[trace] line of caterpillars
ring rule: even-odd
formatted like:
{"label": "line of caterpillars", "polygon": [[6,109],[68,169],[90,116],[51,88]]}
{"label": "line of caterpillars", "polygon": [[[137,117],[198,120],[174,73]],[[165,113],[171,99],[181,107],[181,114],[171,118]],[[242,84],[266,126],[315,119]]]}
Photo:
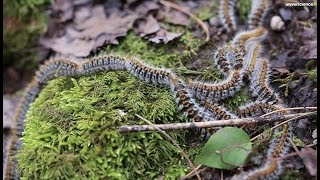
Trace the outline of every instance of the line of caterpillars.
{"label": "line of caterpillars", "polygon": [[[252,78],[250,82],[250,88],[253,96],[258,96],[256,102],[240,107],[237,111],[237,116],[244,117],[260,114],[267,109],[270,111],[277,109],[276,104],[281,106],[282,102],[277,93],[275,93],[269,85],[269,72],[268,61],[265,59],[256,62],[257,58],[252,57],[253,61],[249,61],[250,63],[249,67],[245,73],[245,75]],[[268,151],[266,163],[262,166],[253,170],[245,172],[242,172],[232,178],[233,180],[240,179],[276,179],[282,171],[282,166],[281,161],[274,159],[281,156],[288,152],[289,145],[286,141],[288,134],[290,134],[290,124],[285,124],[275,130],[281,132],[281,137],[279,138],[275,137],[270,144]],[[267,13],[271,4],[268,0],[253,0],[251,6],[251,11],[248,19],[249,29],[259,29],[262,25],[264,17]],[[236,0],[221,0],[219,8],[219,16],[226,30],[231,33],[235,31],[236,25],[235,17],[233,17],[235,13]],[[232,44],[237,44],[241,49],[245,51],[247,50],[243,43],[248,38],[244,35],[240,36],[235,36],[234,41],[238,40]],[[258,55],[257,54],[259,47],[250,49],[257,52],[249,53],[248,54]],[[225,68],[224,72],[228,72],[228,68]]]}
{"label": "line of caterpillars", "polygon": [[[239,0],[221,0],[219,4],[218,14],[222,25],[223,25],[225,30],[228,32],[233,33],[237,31],[237,27],[236,9],[238,1]],[[250,13],[248,17],[248,22],[249,30],[251,30],[262,26],[264,17],[265,17],[271,5],[271,4],[270,0],[252,0],[251,3],[251,8]]]}
{"label": "line of caterpillars", "polygon": [[[232,96],[234,92],[238,90],[238,86],[241,86],[243,62],[242,58],[244,53],[252,54],[250,59],[244,63],[250,64],[246,74],[251,75],[257,59],[257,46],[253,49],[245,46],[249,39],[261,37],[267,31],[260,27],[254,30],[240,33],[235,37],[231,46],[227,46],[216,53],[216,61],[224,75],[230,77],[224,83],[199,85],[198,82],[185,83],[168,70],[164,69],[154,68],[143,63],[133,58],[124,58],[116,56],[101,56],[95,57],[85,62],[81,65],[60,59],[49,60],[46,64],[42,65],[37,73],[25,98],[20,105],[20,110],[17,111],[17,116],[18,128],[14,134],[16,134],[13,147],[11,152],[15,152],[10,156],[14,156],[16,150],[20,148],[22,142],[17,142],[23,129],[23,123],[25,115],[30,103],[35,99],[40,90],[40,86],[49,80],[61,76],[69,76],[74,77],[93,74],[98,72],[112,70],[126,70],[130,72],[141,80],[150,83],[170,86],[174,94],[179,107],[184,113],[189,118],[193,121],[204,121],[213,120],[211,117],[218,119],[228,119],[235,116],[222,107],[212,103],[211,101],[206,100],[200,105],[195,102],[189,89],[194,90],[194,92],[200,92],[200,96],[206,96],[212,92],[216,92],[211,100]],[[255,114],[263,112],[268,109],[273,110],[273,105],[267,102],[257,102],[238,109],[237,116],[251,116]],[[262,89],[268,89],[268,87],[262,79],[266,79],[265,73],[260,73],[258,86]],[[13,168],[7,170],[9,176],[14,177],[14,170],[16,165],[12,165]],[[32,93],[31,89],[38,89],[38,92]],[[238,79],[241,81],[234,81]],[[201,105],[205,107],[202,109]]]}
{"label": "line of caterpillars", "polygon": [[[41,65],[33,80],[29,85],[26,91],[26,95],[20,104],[16,115],[17,129],[15,129],[13,144],[10,157],[8,164],[10,168],[7,169],[7,174],[11,177],[16,178],[17,173],[15,171],[17,162],[13,158],[17,151],[21,146],[20,136],[24,128],[23,124],[26,114],[31,102],[35,99],[41,88],[46,82],[60,76],[65,76],[76,77],[86,75],[90,75],[98,72],[114,70],[126,70],[143,81],[156,84],[169,86],[174,94],[180,110],[192,121],[207,121],[219,119],[226,119],[235,118],[236,116],[229,112],[224,108],[205,100],[204,103],[198,104],[184,82],[173,73],[166,69],[154,68],[145,64],[142,62],[134,58],[124,58],[117,56],[102,55],[89,59],[80,65],[61,59],[52,59],[48,61],[43,65]],[[232,69],[234,70],[231,76],[240,76],[240,71],[243,66],[236,63]],[[218,87],[224,88],[224,85],[218,85]],[[231,80],[231,82],[227,82],[227,84],[235,83]],[[250,57],[257,57],[253,55]],[[239,62],[243,63],[243,61],[239,61]],[[217,91],[221,91],[218,88]]]}

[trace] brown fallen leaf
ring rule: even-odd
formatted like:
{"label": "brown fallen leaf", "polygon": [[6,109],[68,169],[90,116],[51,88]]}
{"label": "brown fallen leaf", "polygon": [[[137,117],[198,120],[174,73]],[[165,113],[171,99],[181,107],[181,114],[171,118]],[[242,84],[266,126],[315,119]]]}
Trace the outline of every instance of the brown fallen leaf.
{"label": "brown fallen leaf", "polygon": [[57,16],[58,21],[63,22],[67,21],[68,20],[72,19],[73,15],[73,8],[74,8],[72,0],[57,0],[53,1],[50,2],[52,2],[51,7],[55,15],[56,16]]}
{"label": "brown fallen leaf", "polygon": [[166,21],[175,25],[181,25],[186,26],[190,24],[191,22],[190,18],[186,15],[183,13],[182,12],[171,9],[170,11],[166,13],[165,18]]}
{"label": "brown fallen leaf", "polygon": [[137,17],[138,16],[134,13],[126,13],[126,15],[121,15],[114,13],[110,14],[110,16],[106,17],[105,13],[104,8],[102,5],[98,5],[92,8],[92,15],[90,18],[83,22],[75,25],[76,30],[81,32],[77,38],[86,38],[95,39],[99,36],[105,34],[107,34],[109,39],[105,40],[110,42],[118,37],[125,36],[130,29],[132,28],[133,24]]}
{"label": "brown fallen leaf", "polygon": [[40,42],[44,46],[49,48],[56,52],[60,53],[64,55],[71,55],[77,57],[85,57],[89,55],[91,50],[95,47],[95,42],[92,40],[91,40],[71,39],[66,36],[62,36],[62,37],[50,39],[44,38],[41,39]]}
{"label": "brown fallen leaf", "polygon": [[150,1],[151,0],[147,1],[143,1],[133,9],[134,11],[134,12],[138,13],[141,17],[145,16],[151,11],[158,10],[159,8],[159,4],[154,1]]}
{"label": "brown fallen leaf", "polygon": [[174,39],[181,36],[184,33],[178,33],[170,32],[164,29],[162,29],[160,30],[154,34],[149,36],[150,37],[147,37],[148,40],[152,42],[157,43],[157,44],[161,42],[164,42],[165,44]]}
{"label": "brown fallen leaf", "polygon": [[304,163],[306,168],[310,174],[310,175],[315,176],[317,176],[317,153],[314,149],[307,147],[303,148],[302,149],[299,154],[299,155],[302,159]]}
{"label": "brown fallen leaf", "polygon": [[149,15],[146,19],[142,19],[137,22],[138,25],[137,30],[141,37],[143,37],[147,35],[155,33],[161,29],[159,24],[157,20],[151,15]]}
{"label": "brown fallen leaf", "polygon": [[300,47],[298,52],[303,59],[317,59],[317,40],[315,39],[316,40],[306,41],[305,41],[303,46]]}
{"label": "brown fallen leaf", "polygon": [[77,24],[78,24],[85,21],[86,20],[92,15],[92,11],[91,13],[92,7],[90,6],[81,6],[83,7],[79,7],[74,13],[74,17],[73,21]]}

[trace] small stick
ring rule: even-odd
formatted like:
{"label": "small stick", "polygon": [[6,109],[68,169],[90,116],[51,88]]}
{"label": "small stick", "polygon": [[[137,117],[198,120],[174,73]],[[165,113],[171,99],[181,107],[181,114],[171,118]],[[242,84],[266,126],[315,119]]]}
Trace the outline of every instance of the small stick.
{"label": "small stick", "polygon": [[206,37],[205,41],[207,42],[211,39],[210,38],[209,30],[206,24],[200,19],[196,16],[190,12],[182,8],[176,4],[168,1],[162,0],[159,1],[162,5],[167,6],[173,8],[186,14],[196,21],[205,32],[206,33]]}
{"label": "small stick", "polygon": [[296,110],[311,109],[317,109],[317,107],[296,107],[292,108],[286,108],[273,111],[265,114],[259,117],[264,117],[268,115],[273,114],[277,112],[280,112],[290,110]]}
{"label": "small stick", "polygon": [[[186,159],[188,163],[192,169],[195,169],[195,167],[189,157],[178,144],[175,140],[170,137],[172,136],[170,136],[164,131],[157,127],[152,123],[146,119],[141,116],[137,114],[135,114],[136,116],[147,123],[161,133],[169,140],[179,149],[182,154]],[[195,170],[195,174],[196,174],[198,180],[202,180],[201,179],[197,171],[198,170]]]}
{"label": "small stick", "polygon": [[[282,126],[282,125],[294,120],[300,119],[307,116],[311,115],[315,115],[317,113],[311,112],[307,112],[309,113],[298,113],[294,115],[297,115],[297,117],[293,116],[292,118],[287,118],[289,119],[276,125],[269,129],[269,130],[273,130],[280,126]],[[256,136],[249,141],[252,141],[256,139],[261,136],[262,136],[263,132],[262,133]]]}
{"label": "small stick", "polygon": [[198,166],[186,175],[181,178],[181,180],[186,180],[184,179],[189,178],[193,176],[195,171],[197,171],[199,174],[198,170],[202,167],[202,165],[198,165]]}
{"label": "small stick", "polygon": [[304,116],[310,114],[308,113],[296,113],[298,114],[282,115],[277,115],[270,117],[260,117],[252,118],[234,119],[219,121],[196,122],[186,123],[178,123],[166,124],[146,125],[139,125],[125,126],[121,126],[118,130],[118,132],[123,133],[131,132],[150,131],[156,131],[157,129],[166,130],[188,129],[197,128],[208,128],[217,126],[221,126],[242,125],[246,125],[275,122],[278,121],[285,121],[285,120],[299,116]]}

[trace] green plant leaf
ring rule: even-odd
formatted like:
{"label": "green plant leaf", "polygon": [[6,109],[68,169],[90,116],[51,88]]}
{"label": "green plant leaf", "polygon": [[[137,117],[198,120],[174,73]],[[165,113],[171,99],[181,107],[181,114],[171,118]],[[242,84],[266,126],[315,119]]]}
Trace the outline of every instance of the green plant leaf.
{"label": "green plant leaf", "polygon": [[195,163],[204,165],[215,168],[222,169],[229,169],[227,170],[233,169],[244,164],[248,156],[251,151],[252,147],[249,136],[246,132],[241,129],[233,127],[227,127],[222,129],[221,129],[212,135],[207,142],[199,155],[195,158]]}

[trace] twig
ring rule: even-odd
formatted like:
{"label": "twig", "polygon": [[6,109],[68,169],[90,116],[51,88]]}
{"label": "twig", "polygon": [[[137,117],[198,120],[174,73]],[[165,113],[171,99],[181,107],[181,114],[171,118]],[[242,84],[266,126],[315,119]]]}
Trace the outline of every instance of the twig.
{"label": "twig", "polygon": [[220,180],[224,180],[223,169],[219,170],[221,171],[220,176]]}
{"label": "twig", "polygon": [[203,165],[198,165],[198,166],[186,175],[182,177],[181,176],[181,180],[185,180],[185,179],[193,177],[195,174],[195,172],[201,173],[198,171],[202,166]]}
{"label": "twig", "polygon": [[291,138],[288,138],[289,141],[297,153],[299,154],[300,152],[296,145],[294,143]]}
{"label": "twig", "polygon": [[[270,130],[272,130],[289,122],[295,120],[308,116],[310,116],[317,113],[313,112],[309,112],[307,113],[299,113],[295,114],[295,116],[294,117],[280,123],[276,125],[269,129]],[[261,133],[250,140],[251,141],[253,141],[259,137],[262,136],[263,132]],[[260,115],[260,118],[264,118],[266,117],[261,117]],[[295,117],[296,116],[298,117]]]}
{"label": "twig", "polygon": [[196,122],[186,123],[177,123],[167,124],[145,125],[138,125],[126,126],[122,126],[117,130],[121,133],[131,132],[150,131],[154,131],[158,129],[165,130],[187,129],[198,128],[208,128],[217,126],[221,126],[242,125],[246,125],[275,122],[283,121],[292,118],[299,116],[305,116],[311,114],[309,113],[296,113],[298,114],[282,115],[277,115],[270,117],[260,117],[252,118],[234,119],[219,121]]}
{"label": "twig", "polygon": [[279,112],[290,110],[296,110],[311,109],[317,109],[317,107],[296,107],[292,108],[286,108],[273,111],[265,114],[259,117],[265,117],[265,116]]}
{"label": "twig", "polygon": [[206,33],[206,37],[205,41],[207,42],[211,39],[210,38],[209,30],[206,24],[200,19],[196,16],[190,12],[186,10],[174,3],[168,1],[162,0],[161,0],[158,2],[162,4],[162,5],[170,7],[182,12],[186,14],[196,21],[205,32]]}
{"label": "twig", "polygon": [[[182,154],[186,159],[188,163],[192,169],[196,169],[195,168],[189,157],[178,144],[175,140],[170,137],[166,132],[157,127],[152,123],[146,119],[137,114],[135,114],[136,116],[147,123],[151,126],[152,126],[161,133],[168,139],[179,149]],[[198,173],[196,172],[198,171],[195,171],[196,175],[199,180],[201,180],[201,179]]]}

